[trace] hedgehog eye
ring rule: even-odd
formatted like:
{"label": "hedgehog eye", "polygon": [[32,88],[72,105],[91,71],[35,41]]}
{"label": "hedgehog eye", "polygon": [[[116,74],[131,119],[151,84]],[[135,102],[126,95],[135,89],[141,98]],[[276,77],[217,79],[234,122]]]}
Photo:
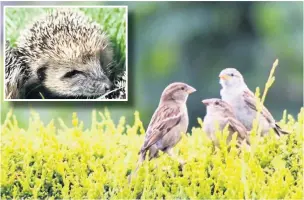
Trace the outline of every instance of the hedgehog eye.
{"label": "hedgehog eye", "polygon": [[181,87],[181,90],[185,90],[185,87]]}
{"label": "hedgehog eye", "polygon": [[216,100],[215,105],[219,105],[219,102],[217,101]]}
{"label": "hedgehog eye", "polygon": [[235,75],[232,73],[229,75],[233,77]]}
{"label": "hedgehog eye", "polygon": [[76,70],[71,70],[73,71],[67,72],[64,76],[64,78],[71,78],[79,74],[82,74],[83,72]]}

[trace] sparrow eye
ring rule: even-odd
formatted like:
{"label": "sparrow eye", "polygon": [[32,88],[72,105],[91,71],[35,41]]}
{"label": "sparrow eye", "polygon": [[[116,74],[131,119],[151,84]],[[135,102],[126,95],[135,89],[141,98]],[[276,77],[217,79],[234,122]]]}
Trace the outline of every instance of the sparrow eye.
{"label": "sparrow eye", "polygon": [[76,70],[71,70],[73,71],[67,72],[64,76],[64,78],[71,78],[79,74],[82,74],[83,72]]}
{"label": "sparrow eye", "polygon": [[233,77],[235,75],[232,73],[229,75]]}

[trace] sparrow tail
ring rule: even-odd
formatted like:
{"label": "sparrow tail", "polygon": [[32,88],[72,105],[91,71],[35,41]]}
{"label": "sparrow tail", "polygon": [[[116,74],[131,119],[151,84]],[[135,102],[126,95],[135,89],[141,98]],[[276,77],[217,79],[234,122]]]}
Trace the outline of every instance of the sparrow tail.
{"label": "sparrow tail", "polygon": [[281,134],[286,134],[284,135],[289,134],[291,134],[289,132],[282,130],[282,129],[276,122],[274,129],[274,130],[279,137]]}

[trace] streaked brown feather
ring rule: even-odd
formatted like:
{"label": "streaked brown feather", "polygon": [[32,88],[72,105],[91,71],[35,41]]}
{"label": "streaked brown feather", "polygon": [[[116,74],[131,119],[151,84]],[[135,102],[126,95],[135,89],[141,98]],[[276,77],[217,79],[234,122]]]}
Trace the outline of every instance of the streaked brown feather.
{"label": "streaked brown feather", "polygon": [[179,106],[175,106],[161,105],[156,111],[153,116],[147,130],[144,144],[141,150],[142,152],[147,150],[148,149],[158,141],[173,128],[177,125],[178,125],[181,119],[180,107]]}
{"label": "streaked brown feather", "polygon": [[[243,96],[245,101],[250,108],[256,111],[257,111],[256,99],[255,98],[254,94],[250,91],[244,91]],[[261,113],[269,123],[274,123],[275,121],[273,117],[266,107],[263,105]]]}
{"label": "streaked brown feather", "polygon": [[230,117],[228,119],[229,126],[229,130],[232,132],[237,132],[238,136],[241,140],[246,140],[247,144],[250,144],[249,139],[247,133],[246,127],[239,121],[234,118]]}

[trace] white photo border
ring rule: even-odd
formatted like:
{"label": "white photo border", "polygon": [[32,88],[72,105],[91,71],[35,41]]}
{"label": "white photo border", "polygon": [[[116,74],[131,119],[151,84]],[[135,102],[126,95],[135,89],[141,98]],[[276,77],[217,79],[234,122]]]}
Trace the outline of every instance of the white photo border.
{"label": "white photo border", "polygon": [[[56,6],[50,5],[51,6],[43,5],[34,5],[32,6],[28,5],[24,6],[18,5],[3,5],[3,18],[2,16],[3,22],[3,47],[3,67],[4,65],[3,72],[3,98],[4,102],[29,102],[33,101],[46,102],[58,102],[62,101],[64,102],[68,101],[81,102],[91,101],[96,102],[113,102],[118,101],[127,102],[128,100],[129,93],[128,88],[128,79],[129,81],[128,72],[128,6],[126,5],[117,5],[113,6],[109,5],[99,6],[87,6],[81,5],[77,6],[69,5]],[[125,18],[126,27],[125,34],[125,41],[126,45],[125,56],[126,78],[126,84],[125,88],[126,92],[126,98],[124,99],[7,99],[5,95],[5,89],[6,91],[5,84],[5,36],[5,23],[6,19],[5,18],[6,8],[124,8],[126,9]]]}

